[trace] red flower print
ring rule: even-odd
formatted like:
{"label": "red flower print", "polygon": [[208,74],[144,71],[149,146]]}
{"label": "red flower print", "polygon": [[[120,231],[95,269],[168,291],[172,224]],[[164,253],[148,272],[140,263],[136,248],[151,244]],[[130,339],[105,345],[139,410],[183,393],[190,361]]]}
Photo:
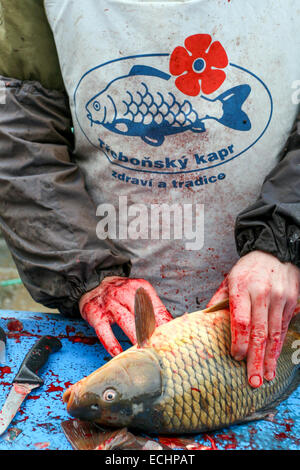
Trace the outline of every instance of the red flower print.
{"label": "red flower print", "polygon": [[221,43],[217,41],[213,42],[210,34],[197,34],[188,37],[185,41],[185,48],[181,46],[176,47],[171,55],[170,62],[170,72],[172,75],[179,76],[175,81],[177,88],[183,93],[190,96],[197,96],[201,91],[205,94],[210,94],[216,91],[222,84],[226,77],[226,73],[222,69],[228,65],[228,57]]}

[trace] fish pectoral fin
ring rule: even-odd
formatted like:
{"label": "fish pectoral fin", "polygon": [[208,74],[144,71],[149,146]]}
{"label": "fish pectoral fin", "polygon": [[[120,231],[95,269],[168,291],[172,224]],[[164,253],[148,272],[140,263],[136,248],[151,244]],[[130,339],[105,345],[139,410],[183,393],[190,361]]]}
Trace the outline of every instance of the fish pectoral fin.
{"label": "fish pectoral fin", "polygon": [[161,135],[154,138],[150,137],[152,136],[145,135],[143,137],[142,135],[142,140],[149,145],[156,146],[161,146],[163,143],[165,139],[164,136]]}
{"label": "fish pectoral fin", "polygon": [[118,121],[120,122],[116,122],[114,126],[114,130],[120,132],[118,133],[127,134],[129,130],[129,127],[127,123],[123,121]]}
{"label": "fish pectoral fin", "polygon": [[200,133],[205,132],[206,130],[205,124],[201,121],[203,120],[198,120],[192,125],[191,129],[193,132]]}
{"label": "fish pectoral fin", "polygon": [[135,321],[137,342],[139,347],[143,347],[144,343],[150,338],[153,333],[155,329],[155,316],[152,301],[148,293],[143,288],[139,288],[136,292],[135,297],[134,312],[135,310]]}
{"label": "fish pectoral fin", "polygon": [[65,435],[67,439],[75,450],[95,450],[98,446],[104,442],[107,434],[111,435],[111,431],[106,431],[101,428],[99,428],[96,424],[75,419],[76,420],[68,420],[61,423],[61,426]]}
{"label": "fish pectoral fin", "polygon": [[[142,447],[142,443],[138,442],[135,436],[128,431],[127,428],[122,428],[114,430],[109,429],[105,430],[99,427],[94,423],[86,422],[78,420],[69,420],[61,423],[61,426],[66,437],[75,450],[110,450],[121,449],[128,450],[133,449],[140,450]],[[140,438],[144,443],[148,440]]]}

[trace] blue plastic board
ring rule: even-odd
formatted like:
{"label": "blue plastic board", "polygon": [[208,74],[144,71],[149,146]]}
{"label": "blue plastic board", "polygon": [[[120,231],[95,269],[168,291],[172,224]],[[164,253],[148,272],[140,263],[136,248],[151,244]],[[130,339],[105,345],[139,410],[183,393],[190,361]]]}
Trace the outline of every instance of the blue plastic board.
{"label": "blue plastic board", "polygon": [[[93,330],[82,320],[68,320],[59,315],[43,314],[1,310],[0,315],[0,325],[8,335],[7,346],[7,367],[0,367],[0,406],[2,407],[11,387],[11,383],[27,352],[42,335],[54,335],[62,341],[62,349],[51,356],[48,362],[40,372],[40,376],[44,379],[44,385],[32,391],[25,401],[9,427],[18,429],[19,434],[10,433],[0,437],[0,450],[71,450],[71,446],[66,439],[61,428],[61,422],[70,418],[62,399],[63,392],[69,386],[94,371],[110,359],[108,354],[97,339]],[[234,426],[230,428],[197,436],[196,440],[207,446],[214,445],[217,449],[256,450],[300,450],[300,386],[291,396],[278,407],[278,412],[273,421],[260,421]],[[114,331],[125,350],[131,344],[118,327],[114,327]],[[23,329],[17,332],[18,327]]]}

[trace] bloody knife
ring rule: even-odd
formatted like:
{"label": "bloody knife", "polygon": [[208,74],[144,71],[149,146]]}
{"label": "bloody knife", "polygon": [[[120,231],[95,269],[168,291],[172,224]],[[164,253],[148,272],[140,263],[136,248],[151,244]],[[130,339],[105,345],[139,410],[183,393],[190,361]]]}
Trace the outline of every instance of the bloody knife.
{"label": "bloody knife", "polygon": [[6,335],[3,329],[0,326],[0,365],[6,365]]}
{"label": "bloody knife", "polygon": [[42,336],[34,345],[27,354],[17,374],[12,383],[13,386],[8,395],[4,405],[0,413],[0,436],[4,433],[13,419],[27,395],[34,389],[44,384],[44,382],[37,374],[38,370],[42,368],[46,363],[51,353],[56,352],[61,349],[62,345],[60,341],[56,338],[51,336]]}

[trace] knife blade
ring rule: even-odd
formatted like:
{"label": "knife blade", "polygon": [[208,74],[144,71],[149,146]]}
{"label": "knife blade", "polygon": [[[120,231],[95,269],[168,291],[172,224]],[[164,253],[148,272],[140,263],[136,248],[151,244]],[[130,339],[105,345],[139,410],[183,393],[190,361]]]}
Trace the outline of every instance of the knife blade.
{"label": "knife blade", "polygon": [[2,409],[0,412],[0,436],[4,433],[18,411],[24,400],[31,391],[40,386],[45,382],[36,374],[46,363],[51,353],[56,352],[61,349],[62,345],[58,339],[52,336],[43,336],[37,341],[27,354],[20,367],[19,370],[12,383],[12,387],[9,393]]}
{"label": "knife blade", "polygon": [[6,335],[3,329],[0,326],[0,365],[6,366]]}

